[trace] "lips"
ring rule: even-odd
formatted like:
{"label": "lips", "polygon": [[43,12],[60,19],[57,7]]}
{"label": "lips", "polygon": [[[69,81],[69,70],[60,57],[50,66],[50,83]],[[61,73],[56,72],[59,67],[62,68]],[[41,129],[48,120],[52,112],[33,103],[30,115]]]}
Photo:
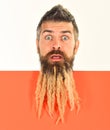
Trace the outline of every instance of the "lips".
{"label": "lips", "polygon": [[54,61],[61,61],[63,58],[63,56],[59,54],[52,54],[50,57],[51,60]]}

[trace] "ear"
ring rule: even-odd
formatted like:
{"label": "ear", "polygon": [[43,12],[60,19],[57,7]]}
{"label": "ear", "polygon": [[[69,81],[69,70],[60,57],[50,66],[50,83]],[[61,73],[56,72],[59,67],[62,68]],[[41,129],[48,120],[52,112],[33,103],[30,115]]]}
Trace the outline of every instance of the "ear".
{"label": "ear", "polygon": [[36,39],[36,43],[37,51],[38,53],[38,42],[39,44],[38,39]]}
{"label": "ear", "polygon": [[77,52],[79,47],[79,43],[80,43],[78,39],[75,44],[74,51],[75,55]]}
{"label": "ear", "polygon": [[36,39],[36,45],[38,49],[38,39]]}

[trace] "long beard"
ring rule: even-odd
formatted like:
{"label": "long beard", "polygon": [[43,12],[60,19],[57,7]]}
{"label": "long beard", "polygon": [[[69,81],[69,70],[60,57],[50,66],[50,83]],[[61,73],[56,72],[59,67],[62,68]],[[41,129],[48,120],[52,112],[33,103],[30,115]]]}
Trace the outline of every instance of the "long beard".
{"label": "long beard", "polygon": [[[55,116],[54,115],[54,112],[58,113],[58,118],[56,123],[57,123],[61,120],[63,123],[64,121],[64,116],[66,107],[69,106],[71,111],[72,110],[77,106],[78,109],[79,107],[79,97],[75,87],[75,83],[73,78],[73,74],[72,67],[74,57],[70,58],[70,59],[63,53],[59,51],[53,51],[49,53],[44,57],[40,56],[41,66],[41,71],[39,75],[37,84],[35,94],[36,103],[36,107],[38,114],[39,119],[40,117],[42,112],[42,108],[46,105],[48,108],[48,112],[51,117]],[[51,54],[59,54],[63,55],[64,59],[64,62],[57,62],[53,63],[53,64],[48,61],[48,59]]]}

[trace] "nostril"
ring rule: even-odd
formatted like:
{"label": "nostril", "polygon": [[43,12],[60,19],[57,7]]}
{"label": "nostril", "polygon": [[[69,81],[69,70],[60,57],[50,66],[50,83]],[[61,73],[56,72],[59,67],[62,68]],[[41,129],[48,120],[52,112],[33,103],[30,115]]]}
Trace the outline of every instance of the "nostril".
{"label": "nostril", "polygon": [[58,50],[60,50],[60,47],[58,47]]}
{"label": "nostril", "polygon": [[60,50],[60,47],[57,48],[53,47],[52,48],[54,51],[55,49],[58,50],[56,49]]}
{"label": "nostril", "polygon": [[53,50],[60,50],[61,48],[60,44],[58,43],[53,43],[55,44],[51,44],[53,45],[51,46]]}
{"label": "nostril", "polygon": [[55,47],[52,47],[53,50],[55,50]]}

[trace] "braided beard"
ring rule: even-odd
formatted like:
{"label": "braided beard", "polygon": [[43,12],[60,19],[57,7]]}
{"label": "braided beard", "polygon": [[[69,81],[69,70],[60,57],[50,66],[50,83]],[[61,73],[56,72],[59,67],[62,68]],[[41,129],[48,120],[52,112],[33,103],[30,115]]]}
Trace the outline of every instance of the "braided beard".
{"label": "braided beard", "polygon": [[[74,56],[71,58],[67,58],[67,56],[62,52],[58,50],[56,51],[54,50],[50,52],[45,56],[41,56],[40,54],[41,67],[41,71],[39,75],[37,85],[35,94],[36,102],[36,108],[38,112],[38,117],[40,118],[42,111],[42,109],[46,103],[47,107],[48,105],[48,112],[51,117],[53,116],[54,112],[57,112],[58,114],[58,118],[56,123],[57,123],[61,120],[63,123],[64,121],[64,116],[65,110],[69,103],[69,106],[72,111],[76,105],[79,106],[79,98],[76,90],[74,81],[73,77],[73,73],[72,68],[73,64]],[[48,60],[50,55],[52,55],[53,54],[60,54],[63,56],[64,60],[64,62],[58,62],[52,63]]]}

